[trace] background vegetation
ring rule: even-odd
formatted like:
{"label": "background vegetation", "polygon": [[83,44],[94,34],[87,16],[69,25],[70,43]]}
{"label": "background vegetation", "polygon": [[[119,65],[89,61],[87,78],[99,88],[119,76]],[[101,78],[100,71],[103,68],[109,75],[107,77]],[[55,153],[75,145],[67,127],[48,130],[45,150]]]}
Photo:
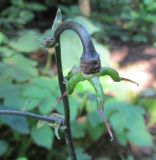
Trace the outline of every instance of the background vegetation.
{"label": "background vegetation", "polygon": [[[154,60],[156,52],[154,48],[156,40],[156,23],[155,19],[156,11],[156,4],[155,0],[117,0],[87,0],[91,3],[85,3],[81,0],[77,1],[71,0],[64,1],[48,0],[41,1],[17,0],[1,0],[0,11],[0,109],[14,109],[30,111],[36,113],[49,115],[52,113],[58,113],[63,114],[63,110],[62,103],[53,106],[60,95],[57,79],[57,73],[55,64],[54,49],[45,50],[41,46],[40,39],[47,37],[51,34],[51,26],[58,7],[62,10],[64,20],[70,19],[78,22],[85,26],[92,37],[95,47],[100,54],[101,60],[103,66],[113,66],[122,71],[123,68],[128,66],[121,64],[129,63],[128,67],[133,65],[131,69],[135,71],[139,70],[137,61],[144,59],[146,61]],[[113,129],[115,137],[115,141],[111,142],[100,119],[96,110],[96,104],[95,95],[92,88],[87,82],[83,82],[77,85],[74,94],[70,96],[72,133],[77,155],[79,160],[101,159],[120,160],[147,159],[156,160],[155,142],[156,128],[155,124],[156,120],[156,102],[155,97],[156,93],[155,72],[155,62],[151,61],[153,68],[144,76],[149,76],[154,75],[154,79],[149,86],[141,86],[138,90],[135,86],[124,83],[113,83],[108,77],[101,79],[106,95],[105,112]],[[59,131],[60,141],[55,129],[47,124],[42,125],[33,120],[18,117],[0,116],[0,158],[5,160],[8,159],[25,160],[46,159],[56,159],[63,160],[68,158],[67,147],[66,149],[63,133]],[[70,70],[73,65],[78,65],[82,49],[80,41],[76,35],[71,31],[66,31],[61,38],[62,58],[65,75]],[[130,57],[130,46],[147,46],[153,49],[152,58],[143,54],[144,50],[138,49],[136,54],[129,59],[119,62],[112,61],[114,54],[114,50],[121,51],[119,48],[126,45],[129,50],[126,55]],[[139,80],[136,72],[132,79]],[[119,56],[123,54],[117,52]]]}

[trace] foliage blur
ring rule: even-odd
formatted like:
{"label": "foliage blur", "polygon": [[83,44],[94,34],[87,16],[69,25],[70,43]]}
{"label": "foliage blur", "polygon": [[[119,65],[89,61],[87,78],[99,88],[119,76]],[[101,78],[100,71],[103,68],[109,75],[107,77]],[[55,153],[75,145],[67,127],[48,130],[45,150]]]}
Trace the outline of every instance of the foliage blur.
{"label": "foliage blur", "polygon": [[[96,50],[100,53],[101,61],[103,66],[114,66],[117,64],[112,64],[110,60],[110,53],[108,48],[109,44],[112,40],[119,41],[123,44],[127,43],[144,44],[149,43],[155,46],[156,36],[156,24],[155,20],[156,8],[156,2],[153,0],[132,0],[90,0],[89,10],[85,11],[83,1],[79,1],[69,0],[65,1],[61,0],[58,1],[54,0],[35,1],[23,0],[1,0],[0,13],[0,109],[15,109],[49,115],[56,112],[63,115],[63,107],[61,102],[54,107],[56,100],[60,97],[60,93],[57,80],[57,74],[54,55],[55,51],[54,48],[46,50],[41,47],[40,40],[51,35],[51,28],[58,6],[62,11],[64,20],[71,20],[76,21],[84,25],[92,37]],[[156,156],[153,138],[148,129],[152,125],[156,123],[156,101],[148,96],[154,93],[150,90],[146,90],[142,93],[133,93],[132,89],[124,83],[113,83],[109,78],[105,77],[101,79],[106,94],[105,113],[113,129],[116,140],[112,143],[109,138],[103,124],[99,118],[96,108],[96,98],[93,89],[87,82],[83,82],[77,85],[73,94],[70,98],[71,112],[71,124],[73,137],[77,155],[79,160],[100,159],[99,155],[108,159],[133,160],[135,156],[133,152],[136,148],[139,152],[142,148],[146,151],[152,152],[150,159],[154,159]],[[58,159],[62,160],[67,159],[68,156],[63,134],[60,129],[57,134],[55,129],[48,124],[41,125],[33,120],[18,117],[0,116],[0,153],[1,159],[14,159],[18,160],[39,159]],[[61,37],[62,60],[65,75],[75,65],[79,65],[79,58],[81,54],[82,47],[79,38],[71,31],[67,31]],[[59,134],[61,139],[57,140]],[[118,150],[123,153],[118,153]],[[111,154],[112,150],[114,155]]]}

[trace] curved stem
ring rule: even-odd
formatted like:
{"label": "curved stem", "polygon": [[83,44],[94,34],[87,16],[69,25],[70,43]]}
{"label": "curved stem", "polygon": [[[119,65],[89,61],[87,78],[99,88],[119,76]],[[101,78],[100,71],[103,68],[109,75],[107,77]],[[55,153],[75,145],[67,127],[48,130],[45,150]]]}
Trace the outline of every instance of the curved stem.
{"label": "curved stem", "polygon": [[88,57],[89,58],[93,58],[91,57],[97,56],[97,54],[94,47],[93,43],[89,34],[85,28],[80,24],[76,22],[68,21],[67,22],[63,22],[56,30],[54,34],[54,38],[58,41],[59,36],[60,38],[61,33],[65,31],[66,30],[71,30],[75,32],[76,32],[80,39],[82,43],[83,48],[83,52],[84,56]]}
{"label": "curved stem", "polygon": [[100,72],[101,66],[100,57],[98,53],[96,51],[94,47],[93,43],[89,34],[85,28],[80,24],[76,22],[68,21],[67,22],[63,22],[56,30],[54,34],[54,44],[56,44],[60,38],[61,33],[65,31],[65,30],[69,30],[69,29],[76,32],[78,36],[79,36],[82,43],[83,48],[83,52],[80,59],[81,60],[80,65],[82,71],[86,74],[91,74],[95,73]]}
{"label": "curved stem", "polygon": [[59,45],[58,45],[55,47],[56,51],[56,61],[57,65],[58,77],[59,85],[63,99],[63,103],[65,115],[65,127],[66,125],[65,133],[65,137],[67,146],[71,159],[72,160],[76,160],[76,156],[73,144],[71,135],[70,120],[70,112],[68,96],[63,94],[66,92],[66,85],[64,83],[64,79],[62,67],[61,52],[60,44],[60,40],[58,38]]}
{"label": "curved stem", "polygon": [[20,116],[27,117],[39,120],[41,120],[49,122],[56,122],[60,123],[61,121],[61,124],[64,124],[64,119],[59,117],[53,116],[40,115],[28,112],[15,110],[1,110],[0,108],[0,115],[4,115],[2,116],[7,115],[11,115]]}

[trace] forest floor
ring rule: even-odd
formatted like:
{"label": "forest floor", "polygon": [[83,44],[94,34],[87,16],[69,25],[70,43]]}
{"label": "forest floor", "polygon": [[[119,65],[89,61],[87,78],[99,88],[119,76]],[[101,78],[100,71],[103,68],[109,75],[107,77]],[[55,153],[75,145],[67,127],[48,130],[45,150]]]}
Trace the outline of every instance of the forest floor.
{"label": "forest floor", "polygon": [[138,45],[130,45],[116,44],[116,43],[110,45],[111,57],[111,62],[115,64],[116,63],[118,63],[120,65],[118,66],[120,73],[129,78],[134,80],[139,83],[140,87],[139,86],[140,89],[149,88],[153,88],[156,84],[156,48],[155,48],[148,44]]}

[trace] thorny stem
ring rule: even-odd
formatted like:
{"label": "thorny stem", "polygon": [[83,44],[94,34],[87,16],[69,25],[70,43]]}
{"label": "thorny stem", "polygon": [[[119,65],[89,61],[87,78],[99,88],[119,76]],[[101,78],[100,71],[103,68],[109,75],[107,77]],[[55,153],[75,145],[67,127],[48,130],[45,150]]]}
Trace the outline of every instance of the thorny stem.
{"label": "thorny stem", "polygon": [[67,95],[64,95],[64,94],[66,91],[66,85],[64,83],[64,79],[62,67],[61,52],[60,39],[58,39],[58,43],[60,43],[55,47],[56,51],[56,61],[57,65],[58,77],[59,85],[63,99],[63,103],[65,115],[65,127],[66,125],[65,133],[65,137],[67,146],[71,159],[72,160],[76,160],[76,156],[71,135],[70,118],[70,111],[69,104],[69,100]]}
{"label": "thorny stem", "polygon": [[5,115],[3,116],[7,115],[11,115],[27,117],[39,120],[41,120],[49,122],[55,122],[60,123],[61,121],[61,124],[64,124],[64,120],[63,118],[54,116],[40,115],[28,112],[15,110],[1,110],[0,108],[0,115]]}

